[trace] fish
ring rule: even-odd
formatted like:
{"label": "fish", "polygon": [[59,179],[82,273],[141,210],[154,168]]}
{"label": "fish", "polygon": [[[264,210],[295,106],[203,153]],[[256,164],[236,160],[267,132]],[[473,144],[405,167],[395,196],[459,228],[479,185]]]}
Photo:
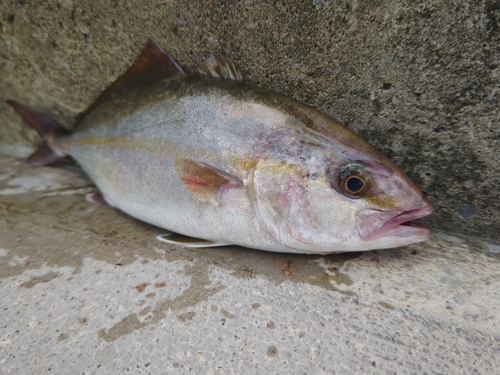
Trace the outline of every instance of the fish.
{"label": "fish", "polygon": [[362,138],[335,120],[307,105],[281,93],[245,82],[240,71],[230,59],[212,54],[191,72],[187,72],[152,39],[148,38],[137,60],[127,71],[101,93],[88,109],[79,116],[73,130],[69,132],[47,116],[14,100],[6,101],[45,141],[25,162],[31,166],[48,165],[70,155],[97,185],[99,193],[88,195],[87,200],[112,206],[135,218],[166,230],[158,239],[167,243],[196,248],[233,245],[274,252],[324,254],[400,247],[428,239],[431,229],[411,221],[431,214],[434,208],[416,184],[396,165]]}

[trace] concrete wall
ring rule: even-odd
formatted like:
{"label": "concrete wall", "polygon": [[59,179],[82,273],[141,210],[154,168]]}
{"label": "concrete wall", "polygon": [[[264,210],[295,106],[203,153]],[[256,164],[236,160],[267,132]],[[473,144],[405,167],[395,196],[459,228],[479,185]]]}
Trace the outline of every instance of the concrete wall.
{"label": "concrete wall", "polygon": [[28,154],[38,138],[3,101],[14,99],[30,105],[69,127],[73,126],[73,118],[88,105],[99,92],[127,68],[138,54],[146,36],[151,36],[186,67],[194,66],[209,52],[222,53],[234,59],[249,81],[281,91],[313,106],[342,121],[392,158],[422,187],[436,207],[436,212],[426,221],[434,227],[450,231],[500,239],[500,1],[494,1],[367,1],[302,0],[284,1],[115,1],[93,0],[71,1],[4,0],[0,5],[0,152],[20,156]]}

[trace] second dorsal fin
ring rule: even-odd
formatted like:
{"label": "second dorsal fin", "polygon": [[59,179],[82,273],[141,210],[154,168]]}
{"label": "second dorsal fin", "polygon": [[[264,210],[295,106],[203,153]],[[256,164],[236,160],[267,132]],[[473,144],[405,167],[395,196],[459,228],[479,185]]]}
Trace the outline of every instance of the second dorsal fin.
{"label": "second dorsal fin", "polygon": [[202,64],[193,70],[200,75],[208,76],[216,78],[228,80],[243,81],[243,78],[241,73],[230,59],[224,58],[224,56],[220,56],[218,57],[212,54],[211,54],[201,63]]}
{"label": "second dorsal fin", "polygon": [[160,78],[177,76],[186,74],[183,70],[171,55],[164,51],[152,38],[148,37],[140,55],[132,66],[120,77],[103,91],[87,110],[80,115],[78,120],[82,119],[93,110],[105,101],[117,94],[117,93],[131,88]]}

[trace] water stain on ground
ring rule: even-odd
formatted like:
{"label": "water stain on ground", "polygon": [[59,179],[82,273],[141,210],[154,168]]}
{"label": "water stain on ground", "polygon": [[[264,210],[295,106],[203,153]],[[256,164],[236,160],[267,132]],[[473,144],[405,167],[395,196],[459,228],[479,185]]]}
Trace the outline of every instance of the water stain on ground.
{"label": "water stain on ground", "polygon": [[183,313],[177,316],[177,318],[180,322],[184,323],[184,322],[192,320],[196,315],[197,314],[193,311],[189,311],[184,313]]}
{"label": "water stain on ground", "polygon": [[[53,267],[73,267],[75,273],[79,273],[84,258],[88,257],[111,264],[129,265],[139,258],[153,260],[163,259],[167,261],[184,260],[185,256],[175,251],[169,251],[172,247],[158,244],[154,236],[160,229],[135,220],[114,209],[90,204],[84,201],[83,195],[69,195],[45,197],[40,192],[0,196],[0,211],[6,213],[0,217],[1,247],[6,250],[5,256],[1,258],[0,278],[16,276],[29,269],[38,269],[44,264]],[[15,259],[24,259],[21,264]],[[156,251],[160,247],[166,251]],[[111,237],[110,232],[115,232]]]}
{"label": "water stain on ground", "polygon": [[271,357],[276,357],[278,355],[278,351],[277,347],[273,345],[274,346],[269,346],[267,349],[267,355]]}
{"label": "water stain on ground", "polygon": [[136,286],[135,287],[136,290],[140,293],[142,293],[146,288],[149,284],[147,283],[142,283]]}
{"label": "water stain on ground", "polygon": [[[104,328],[98,331],[98,336],[102,339],[108,342],[114,341],[137,330],[153,326],[166,317],[169,310],[174,311],[184,310],[206,300],[213,295],[225,288],[221,285],[211,285],[209,274],[208,266],[194,259],[193,264],[185,266],[185,274],[192,277],[189,286],[184,290],[182,294],[173,298],[161,301],[143,311],[142,315],[134,313],[128,315],[108,329]],[[186,312],[179,315],[185,320],[191,320],[186,318]]]}
{"label": "water stain on ground", "polygon": [[274,329],[276,326],[274,322],[273,321],[269,321],[266,325],[267,328],[270,329]]}
{"label": "water stain on ground", "polygon": [[379,304],[383,307],[390,310],[394,310],[396,308],[391,304],[383,301],[379,301]]}
{"label": "water stain on ground", "polygon": [[225,318],[229,319],[233,319],[237,318],[237,316],[231,313],[223,308],[221,308],[221,312],[224,316]]}
{"label": "water stain on ground", "polygon": [[33,277],[29,280],[20,284],[20,287],[27,288],[31,288],[40,283],[46,283],[59,276],[60,274],[56,272],[50,272],[46,274],[41,276],[35,277]]}

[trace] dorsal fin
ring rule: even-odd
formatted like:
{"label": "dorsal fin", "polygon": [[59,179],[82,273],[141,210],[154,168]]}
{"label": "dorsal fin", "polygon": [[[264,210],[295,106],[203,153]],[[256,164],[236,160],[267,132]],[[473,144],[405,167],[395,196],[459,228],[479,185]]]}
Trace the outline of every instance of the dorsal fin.
{"label": "dorsal fin", "polygon": [[218,57],[212,54],[211,54],[201,63],[202,64],[193,70],[200,75],[208,76],[220,79],[240,81],[244,81],[241,73],[234,64],[231,59],[228,59],[223,56]]}
{"label": "dorsal fin", "polygon": [[133,65],[120,77],[103,91],[87,110],[78,117],[78,121],[82,119],[88,114],[105,101],[116,95],[117,93],[145,83],[150,82],[163,77],[172,77],[186,74],[182,68],[181,68],[171,55],[164,51],[152,38],[148,37],[142,50],[141,53]]}

